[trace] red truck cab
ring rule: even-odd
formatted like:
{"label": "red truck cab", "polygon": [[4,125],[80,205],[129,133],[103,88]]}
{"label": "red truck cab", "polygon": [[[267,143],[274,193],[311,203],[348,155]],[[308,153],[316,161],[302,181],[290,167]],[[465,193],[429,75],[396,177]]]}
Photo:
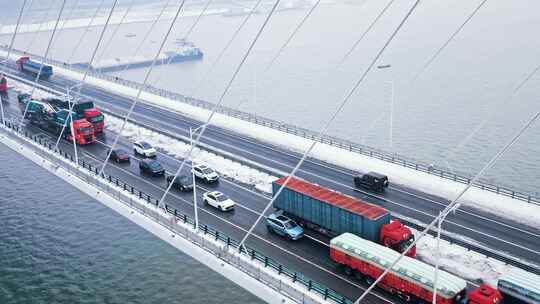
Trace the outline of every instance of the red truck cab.
{"label": "red truck cab", "polygon": [[96,141],[96,137],[94,129],[91,123],[90,123],[85,119],[80,119],[72,121],[73,127],[73,134],[71,134],[67,137],[68,141],[72,141],[75,136],[76,143],[80,145],[84,145],[93,143]]}
{"label": "red truck cab", "polygon": [[92,124],[96,133],[102,133],[104,129],[104,116],[100,110],[96,108],[85,109],[84,114],[85,118]]}
{"label": "red truck cab", "polygon": [[[380,232],[380,242],[383,246],[391,248],[398,252],[402,253],[408,246],[414,242],[414,236],[411,230],[400,222],[399,220],[394,219],[391,223],[383,225]],[[406,253],[407,256],[415,258],[416,254],[416,246],[414,246]]]}
{"label": "red truck cab", "polygon": [[5,76],[4,75],[0,73],[0,93],[4,93],[3,94],[7,93],[8,88],[7,84],[7,80]]}
{"label": "red truck cab", "polygon": [[17,60],[16,61],[17,68],[21,71],[24,70],[24,63],[30,60],[31,59],[27,56],[23,57],[21,57]]}
{"label": "red truck cab", "polygon": [[467,304],[500,304],[503,298],[501,293],[496,289],[486,284],[481,284],[480,287],[469,293]]}

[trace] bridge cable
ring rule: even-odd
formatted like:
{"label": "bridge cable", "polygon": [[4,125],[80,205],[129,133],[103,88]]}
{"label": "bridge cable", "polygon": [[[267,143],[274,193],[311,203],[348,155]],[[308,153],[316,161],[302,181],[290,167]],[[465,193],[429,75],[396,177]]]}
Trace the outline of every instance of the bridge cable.
{"label": "bridge cable", "polygon": [[395,0],[390,0],[366,29],[361,35],[358,40],[355,41],[355,42],[347,52],[341,59],[338,64],[337,68],[338,70],[354,51],[367,34],[371,31],[374,26],[380,19],[385,13]]}
{"label": "bridge cable", "polygon": [[168,193],[174,184],[174,182],[183,168],[187,160],[191,159],[193,150],[199,143],[201,138],[214,115],[215,115],[216,111],[221,105],[226,95],[230,88],[250,54],[259,39],[274,13],[281,0],[276,0],[271,9],[250,45],[239,64],[236,68],[231,78],[227,84],[218,101],[213,108],[205,123],[199,127],[200,131],[199,131],[195,140],[191,142],[191,146],[189,150],[186,154],[180,166],[175,173],[165,192],[162,196],[158,204],[158,208],[162,205],[165,198]]}
{"label": "bridge cable", "polygon": [[195,95],[201,87],[203,83],[206,79],[213,71],[224,55],[245,25],[247,23],[258,7],[261,4],[262,0],[258,0],[257,2],[248,13],[233,34],[226,44],[222,49],[207,71],[201,78],[194,87],[194,88],[190,96],[195,96]]}
{"label": "bridge cable", "polygon": [[[98,56],[100,61],[103,61],[103,57],[105,56],[107,51],[108,51],[111,44],[113,40],[116,36],[121,26],[124,22],[127,16],[133,7],[135,2],[135,0],[131,0],[129,6],[124,13],[121,18],[119,22],[115,28],[112,34],[106,43],[100,56]],[[95,69],[95,70],[99,71],[99,68]]]}
{"label": "bridge cable", "polygon": [[[488,116],[484,119],[462,140],[458,144],[454,149],[451,149],[447,156],[443,159],[448,165],[448,160],[451,160],[455,155],[458,152],[486,125],[489,121],[491,121],[500,108],[496,106],[490,111]],[[525,85],[540,69],[540,65],[534,69],[526,75],[526,76],[516,87],[513,91],[510,97],[501,101],[498,105],[503,105],[513,103],[514,99],[519,92]]]}
{"label": "bridge cable", "polygon": [[160,11],[158,15],[154,20],[149,28],[146,32],[145,35],[131,56],[133,60],[126,65],[121,71],[122,72],[126,71],[131,65],[135,58],[146,41],[149,37],[152,32],[164,13],[166,9],[169,5],[171,1],[172,0],[167,0],[165,4]]}
{"label": "bridge cable", "polygon": [[520,137],[529,129],[540,116],[540,110],[527,121],[527,122],[511,139],[508,143],[495,154],[489,161],[460,192],[455,199],[453,199],[451,203],[427,226],[415,240],[414,242],[410,244],[390,266],[386,267],[384,272],[373,282],[369,288],[365,290],[361,296],[353,303],[358,304],[388,273],[403,257],[412,247],[416,245],[418,241],[428,233],[438,221],[442,221],[449,213],[459,208],[461,203],[457,202],[466,192],[469,188],[471,188],[480,177],[495,164],[504,153],[515,144]]}
{"label": "bridge cable", "polygon": [[[50,13],[52,11],[55,1],[51,0],[50,4],[45,13],[42,20],[41,21],[38,26],[38,29],[33,32],[34,33],[32,37],[32,39],[24,51],[25,53],[29,53],[30,50],[33,46],[36,41],[42,30],[42,28],[45,24],[46,23]],[[32,24],[29,25],[29,31],[32,27]]]}
{"label": "bridge cable", "polygon": [[[75,1],[72,7],[66,17],[67,18],[64,18],[61,26],[59,27],[63,30],[66,30],[68,21],[74,19],[73,16],[74,11],[77,9],[80,3],[80,0],[75,0]],[[56,40],[61,36],[62,32],[58,32],[60,33],[55,37],[55,42],[53,43],[56,43]]]}
{"label": "bridge cable", "polygon": [[312,14],[319,5],[321,1],[322,0],[317,0],[307,13],[302,19],[284,43],[279,49],[277,53],[274,56],[266,67],[264,71],[266,72],[270,70],[270,69],[274,64],[280,56],[284,50],[292,40],[307,20]]}
{"label": "bridge cable", "polygon": [[[21,20],[27,1],[28,0],[24,0],[18,15],[17,22],[14,32],[11,39],[9,47],[7,53],[7,55],[3,63],[4,65],[3,69],[7,72],[8,70],[8,64],[11,53],[15,39],[17,35]],[[2,124],[4,124],[5,123],[5,119],[3,105],[3,99],[2,101],[0,97],[0,107]]]}
{"label": "bridge cable", "polygon": [[386,49],[412,14],[421,0],[416,0],[400,23],[373,59],[368,67],[354,84],[348,93],[341,102],[330,118],[319,132],[308,149],[303,154],[301,158],[278,190],[273,196],[260,215],[248,231],[248,232],[242,239],[238,247],[240,251],[244,249],[243,245],[260,221],[264,215],[273,204],[275,200],[281,193],[309,155],[318,142],[318,140],[324,136],[332,123],[348,102],[357,89],[363,82],[366,77]]}
{"label": "bridge cable", "polygon": [[[54,27],[43,57],[41,59],[41,63],[38,72],[34,81],[34,85],[35,84],[32,88],[30,95],[31,97],[34,93],[37,85],[41,76],[42,71],[46,61],[54,39],[54,37],[56,33],[64,8],[65,8],[66,0],[63,0]],[[31,102],[27,102],[21,121],[19,123],[19,128],[21,128],[27,113],[30,103]]]}
{"label": "bridge cable", "polygon": [[464,21],[439,48],[425,64],[415,76],[412,81],[414,81],[432,64],[439,55],[449,44],[463,29],[468,23],[484,5],[488,0],[482,0],[476,7],[472,12]]}
{"label": "bridge cable", "polygon": [[159,56],[162,51],[167,40],[184,6],[186,0],[182,0],[170,25],[167,32],[164,36],[160,46],[156,53],[151,65],[146,74],[143,82],[137,93],[136,97],[124,119],[121,127],[117,134],[104,162],[99,172],[99,176],[101,176],[107,164],[112,152],[116,145],[124,129],[126,124],[134,109],[136,105],[140,100],[141,95],[143,90],[147,85],[148,80],[151,73],[157,61]]}
{"label": "bridge cable", "polygon": [[70,64],[73,57],[83,41],[87,34],[91,26],[93,26],[94,21],[97,16],[103,5],[105,0],[101,0],[95,12],[91,18],[87,26],[85,27],[83,32],[79,38],[79,39],[72,51],[72,52],[66,61],[69,65]]}
{"label": "bridge cable", "polygon": [[[203,8],[192,25],[191,25],[186,34],[184,37],[184,40],[187,41],[189,36],[190,36],[194,29],[202,18],[202,17],[207,10],[210,5],[213,1],[214,0],[208,0]],[[153,86],[156,86],[160,79],[163,74],[164,73],[159,73],[154,82]],[[171,55],[171,57],[167,59],[167,60],[163,66],[165,66],[169,65],[172,61],[173,57]],[[178,47],[176,52],[180,51],[180,47]]]}
{"label": "bridge cable", "polygon": [[[82,88],[85,85],[88,74],[90,72],[90,68],[95,58],[104,37],[104,35],[109,25],[112,16],[116,7],[118,0],[114,0],[114,1],[107,17],[106,22],[104,25],[92,54],[89,62],[89,66],[86,68],[82,78],[78,83],[70,88],[68,86],[66,89],[69,94],[70,89],[77,86],[77,95],[80,96]],[[64,122],[62,129],[58,137],[55,146],[55,150],[58,146],[61,138],[65,130],[67,123],[67,118]],[[70,102],[70,98],[68,98],[69,110],[70,115],[76,102],[77,101]],[[77,142],[74,138],[72,142]]]}

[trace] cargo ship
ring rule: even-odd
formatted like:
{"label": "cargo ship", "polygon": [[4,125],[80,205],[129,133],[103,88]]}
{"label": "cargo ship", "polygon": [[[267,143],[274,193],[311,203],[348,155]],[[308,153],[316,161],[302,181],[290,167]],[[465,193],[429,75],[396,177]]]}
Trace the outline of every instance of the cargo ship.
{"label": "cargo ship", "polygon": [[[138,55],[140,56],[132,56],[120,57],[102,60],[95,62],[91,65],[88,63],[76,63],[71,66],[82,68],[87,68],[90,66],[91,70],[103,72],[111,72],[147,67],[152,65],[153,58]],[[177,63],[186,61],[199,60],[203,58],[203,52],[197,47],[193,43],[189,42],[184,39],[177,39],[175,43],[177,47],[177,51],[170,51],[161,53],[158,57],[155,65],[160,65],[172,63]]]}

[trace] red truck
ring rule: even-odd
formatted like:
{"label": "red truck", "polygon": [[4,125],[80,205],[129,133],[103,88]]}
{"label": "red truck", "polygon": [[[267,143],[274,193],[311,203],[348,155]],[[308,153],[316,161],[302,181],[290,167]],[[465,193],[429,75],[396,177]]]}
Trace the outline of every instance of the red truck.
{"label": "red truck", "polygon": [[[486,284],[482,284],[474,290],[467,292],[467,282],[458,277],[439,269],[437,282],[436,303],[441,304],[540,304],[540,276],[517,268],[512,268],[507,272],[499,277],[496,288]],[[388,248],[349,233],[345,233],[330,240],[330,258],[335,262],[343,267],[346,274],[351,275],[371,285],[400,255],[400,254]],[[421,261],[405,256],[399,263],[390,270],[377,286],[401,298],[406,302],[419,303],[432,303],[434,288],[435,268]]]}
{"label": "red truck", "polygon": [[7,93],[8,88],[7,84],[7,80],[5,76],[4,75],[0,73],[0,93],[5,94]]}
{"label": "red truck", "polygon": [[[75,101],[75,104],[73,106],[73,111],[78,114],[79,117],[85,119],[92,124],[96,133],[102,133],[104,129],[104,116],[102,112],[96,107],[92,101]],[[47,98],[42,100],[60,109],[69,109],[69,104],[67,100],[55,98]]]}
{"label": "red truck", "polygon": [[[311,183],[292,177],[273,205],[275,209],[296,221],[300,225],[317,231],[332,237],[346,232],[350,232],[363,238],[393,249],[398,252],[403,252],[415,240],[412,231],[397,220],[392,218],[390,213],[386,209]],[[273,190],[274,196],[288,177],[283,177],[273,182]],[[416,254],[416,247],[412,247],[406,254],[414,258]]]}

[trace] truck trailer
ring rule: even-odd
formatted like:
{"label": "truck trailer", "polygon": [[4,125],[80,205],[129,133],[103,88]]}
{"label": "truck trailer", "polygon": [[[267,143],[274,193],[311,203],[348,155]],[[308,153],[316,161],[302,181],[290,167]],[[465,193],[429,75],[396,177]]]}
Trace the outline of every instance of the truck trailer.
{"label": "truck trailer", "polygon": [[[347,272],[371,285],[401,254],[382,246],[349,233],[345,233],[330,240],[330,258],[335,262],[343,266]],[[401,298],[407,302],[419,303],[421,302],[428,303],[432,302],[434,288],[435,268],[418,260],[405,256],[397,265],[393,267],[379,283],[379,287]],[[463,303],[466,297],[467,281],[442,270],[438,270],[438,282],[435,301],[439,304],[448,304]]]}
{"label": "truck trailer", "polygon": [[[84,118],[85,119],[92,124],[96,133],[102,133],[104,129],[104,115],[99,109],[95,107],[94,102],[90,101],[76,101],[72,108],[74,112],[78,114],[80,119]],[[60,109],[69,109],[69,103],[67,100],[55,98],[48,98],[42,100]]]}
{"label": "truck trailer", "polygon": [[16,62],[17,68],[21,71],[27,73],[37,76],[39,74],[39,79],[49,79],[53,74],[53,70],[52,66],[34,61],[29,58],[30,57],[25,56],[20,58]]}
{"label": "truck trailer", "polygon": [[[305,227],[316,230],[331,237],[349,232],[371,241],[393,249],[399,252],[403,252],[415,240],[412,231],[397,220],[393,220],[388,210],[383,208],[360,200],[293,177],[288,183],[281,193],[274,201],[273,207],[278,211],[292,218],[299,224]],[[286,176],[272,182],[274,196],[287,178]],[[412,247],[406,255],[413,257],[416,255],[416,247]]]}
{"label": "truck trailer", "polygon": [[[59,135],[62,131],[64,129],[63,137],[69,141],[75,140],[77,144],[82,145],[90,144],[96,141],[95,133],[92,125],[85,119],[78,119],[77,115],[73,112],[70,116],[68,110],[62,110],[58,111],[51,105],[42,101],[38,101],[27,97],[19,98],[19,105],[22,113],[26,113],[23,118],[28,120],[32,124],[43,130]],[[65,129],[63,124],[66,124]]]}
{"label": "truck trailer", "polygon": [[[540,304],[540,276],[517,268],[512,268],[498,278],[497,289],[485,283],[467,293],[467,285],[466,281],[442,270],[438,269],[437,290],[436,300],[438,304]],[[364,281],[370,285],[398,258],[400,254],[390,249],[359,237],[350,233],[345,233],[330,240],[330,257],[333,261],[342,266],[345,273]],[[434,288],[435,268],[421,261],[404,256],[388,273],[378,284],[379,287],[401,298],[406,302],[419,303],[432,303]]]}

